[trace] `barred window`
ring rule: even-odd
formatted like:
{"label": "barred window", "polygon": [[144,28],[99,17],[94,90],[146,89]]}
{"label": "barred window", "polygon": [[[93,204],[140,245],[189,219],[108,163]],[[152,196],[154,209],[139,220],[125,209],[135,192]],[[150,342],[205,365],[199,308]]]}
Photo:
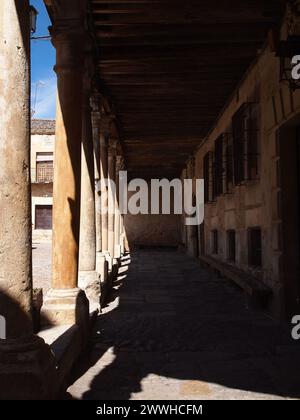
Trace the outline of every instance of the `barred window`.
{"label": "barred window", "polygon": [[224,167],[223,148],[224,150],[223,144],[224,140],[222,134],[215,142],[215,157],[214,164],[215,186],[215,195],[218,196],[222,194],[223,192],[223,183]]}
{"label": "barred window", "polygon": [[216,196],[226,193],[230,193],[232,189],[233,183],[233,166],[232,143],[232,137],[231,133],[227,132],[221,135],[215,142],[215,155],[214,164],[215,184],[215,188]]}
{"label": "barred window", "polygon": [[216,179],[214,167],[214,154],[213,152],[209,152],[204,156],[203,162],[203,166],[204,188],[204,197],[205,203],[208,203],[214,201],[216,197]]}
{"label": "barred window", "polygon": [[225,178],[224,182],[225,184],[224,188],[224,192],[229,193],[233,192],[232,191],[233,186],[234,182],[233,171],[233,154],[232,135],[228,133],[227,133],[224,138],[225,144]]}
{"label": "barred window", "polygon": [[51,152],[38,152],[36,156],[36,179],[38,183],[54,182],[53,181],[53,153]]}
{"label": "barred window", "polygon": [[233,144],[234,170],[234,182],[237,186],[244,181],[255,180],[259,178],[258,163],[258,145],[259,123],[259,105],[256,103],[251,103],[249,102],[242,105],[241,107],[234,116],[232,120]]}
{"label": "barred window", "polygon": [[208,152],[204,157],[203,162],[203,169],[204,187],[204,199],[205,203],[208,203],[209,201],[209,180],[210,176],[209,171],[209,161],[210,157]]}

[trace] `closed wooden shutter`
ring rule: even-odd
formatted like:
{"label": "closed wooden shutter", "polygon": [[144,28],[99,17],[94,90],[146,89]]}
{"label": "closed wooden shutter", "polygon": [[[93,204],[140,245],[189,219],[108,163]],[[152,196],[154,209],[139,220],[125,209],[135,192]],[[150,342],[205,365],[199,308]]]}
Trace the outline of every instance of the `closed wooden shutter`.
{"label": "closed wooden shutter", "polygon": [[52,229],[52,205],[37,205],[35,208],[35,228],[38,229]]}

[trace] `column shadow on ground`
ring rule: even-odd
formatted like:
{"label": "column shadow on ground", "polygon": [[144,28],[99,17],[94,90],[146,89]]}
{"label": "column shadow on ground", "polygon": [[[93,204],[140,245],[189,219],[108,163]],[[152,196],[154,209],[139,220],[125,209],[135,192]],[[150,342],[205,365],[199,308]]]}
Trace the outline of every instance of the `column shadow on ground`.
{"label": "column shadow on ground", "polygon": [[291,340],[289,326],[270,319],[265,314],[245,307],[241,292],[225,279],[217,278],[213,273],[202,268],[198,262],[178,252],[144,250],[134,252],[129,261],[128,256],[124,259],[107,308],[98,318],[91,339],[91,348],[81,361],[71,381],[70,394],[73,398],[105,400],[126,400],[133,398],[156,399],[249,398],[263,393],[265,397],[300,397],[300,343]]}

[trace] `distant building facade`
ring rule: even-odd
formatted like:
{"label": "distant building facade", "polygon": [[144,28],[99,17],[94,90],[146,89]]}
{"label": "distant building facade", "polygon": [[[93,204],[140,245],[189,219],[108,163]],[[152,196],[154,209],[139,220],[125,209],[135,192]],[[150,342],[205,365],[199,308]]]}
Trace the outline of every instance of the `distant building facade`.
{"label": "distant building facade", "polygon": [[52,230],[53,178],[54,147],[55,139],[55,120],[32,120],[31,129],[31,172],[32,194],[32,215],[33,241],[40,240],[51,240]]}

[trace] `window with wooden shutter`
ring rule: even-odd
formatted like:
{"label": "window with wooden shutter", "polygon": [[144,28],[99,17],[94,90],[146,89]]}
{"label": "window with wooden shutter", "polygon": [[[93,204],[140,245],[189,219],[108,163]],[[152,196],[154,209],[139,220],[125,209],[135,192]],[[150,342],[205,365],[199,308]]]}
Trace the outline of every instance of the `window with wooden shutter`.
{"label": "window with wooden shutter", "polygon": [[234,181],[235,185],[238,185],[245,181],[255,180],[259,178],[258,164],[259,148],[258,150],[259,126],[259,105],[256,103],[244,103],[234,116],[232,120],[233,147],[234,167]]}
{"label": "window with wooden shutter", "polygon": [[209,167],[210,169],[209,162],[210,157],[208,152],[204,157],[203,162],[203,169],[204,187],[204,202],[207,203],[209,202],[209,186],[210,180]]}
{"label": "window with wooden shutter", "polygon": [[208,203],[214,201],[216,197],[216,179],[214,167],[214,154],[213,152],[209,152],[204,156],[203,162],[203,166],[204,188],[204,193],[205,203]]}
{"label": "window with wooden shutter", "polygon": [[35,208],[35,229],[41,229],[48,230],[52,229],[52,205],[36,205]]}
{"label": "window with wooden shutter", "polygon": [[222,194],[223,192],[223,182],[224,168],[223,163],[224,165],[223,156],[223,135],[221,135],[215,142],[215,155],[214,153],[215,159],[214,165],[215,185],[215,195],[218,196]]}
{"label": "window with wooden shutter", "polygon": [[39,183],[46,183],[53,182],[53,153],[49,152],[40,152],[42,153],[37,153],[36,160],[36,181]]}

